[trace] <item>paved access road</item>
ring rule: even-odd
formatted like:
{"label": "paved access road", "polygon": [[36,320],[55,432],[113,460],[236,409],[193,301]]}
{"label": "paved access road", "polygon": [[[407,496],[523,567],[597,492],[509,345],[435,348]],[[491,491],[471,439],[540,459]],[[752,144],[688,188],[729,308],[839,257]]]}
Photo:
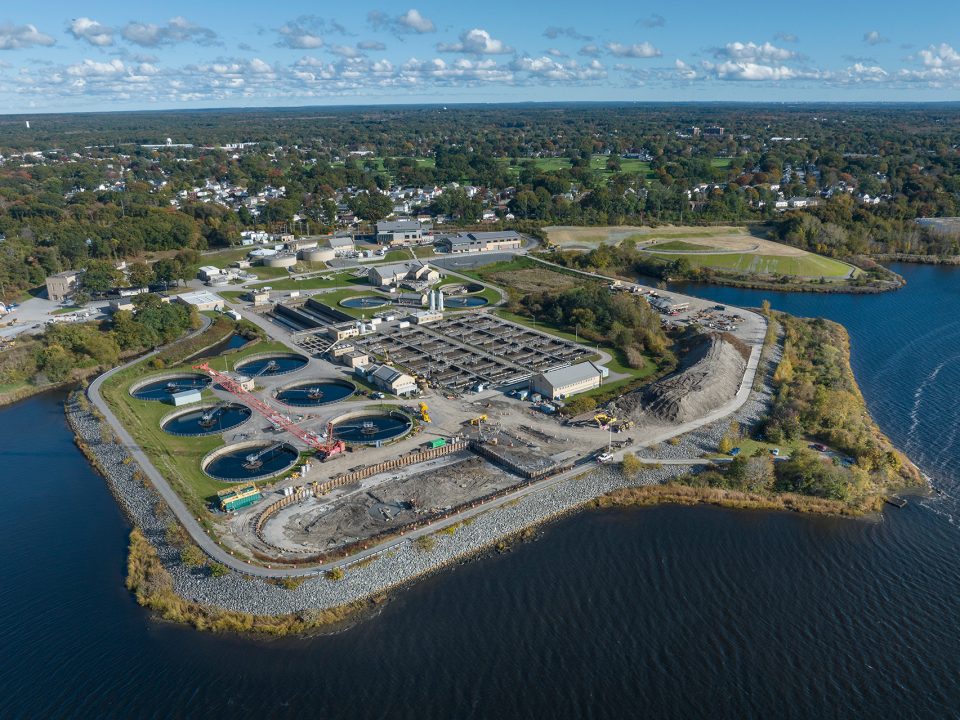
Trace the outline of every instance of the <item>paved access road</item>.
{"label": "paved access road", "polygon": [[[196,543],[213,559],[238,572],[257,577],[286,577],[316,574],[346,564],[351,564],[386,551],[400,543],[412,541],[421,536],[435,533],[441,529],[566,481],[588,471],[593,464],[589,457],[584,457],[570,470],[531,484],[497,499],[469,509],[431,525],[406,533],[402,540],[390,540],[353,555],[347,560],[339,560],[308,567],[291,568],[287,567],[272,568],[251,564],[238,559],[220,546],[206,533],[177,494],[119,421],[100,394],[103,382],[117,372],[141,360],[140,358],[109,371],[92,382],[88,389],[88,395],[92,403],[105,417],[154,486]],[[655,445],[723,418],[739,409],[749,397],[759,363],[766,322],[761,316],[745,311],[741,312],[756,319],[744,337],[753,347],[740,387],[735,397],[701,418],[644,435],[641,445]],[[696,465],[709,463],[700,457],[667,461],[647,461],[665,465]],[[671,295],[702,305],[707,301],[671,292]],[[584,271],[575,272],[609,282],[611,278]],[[613,460],[620,460],[629,448],[613,451]],[[203,331],[211,321],[205,317],[205,325],[198,333]]]}

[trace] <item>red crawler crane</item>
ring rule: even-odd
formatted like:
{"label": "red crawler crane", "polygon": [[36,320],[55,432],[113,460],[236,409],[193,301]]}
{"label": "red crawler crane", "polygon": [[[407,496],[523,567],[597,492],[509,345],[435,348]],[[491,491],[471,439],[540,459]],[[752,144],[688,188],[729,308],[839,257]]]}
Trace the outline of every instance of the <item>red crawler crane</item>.
{"label": "red crawler crane", "polygon": [[315,450],[319,458],[323,461],[346,450],[345,442],[334,438],[333,424],[328,422],[326,439],[319,436],[300,427],[280,412],[265,403],[242,387],[240,383],[232,377],[214,369],[206,362],[193,367],[210,375],[213,381],[264,417],[275,427],[286,431],[303,441],[307,446]]}

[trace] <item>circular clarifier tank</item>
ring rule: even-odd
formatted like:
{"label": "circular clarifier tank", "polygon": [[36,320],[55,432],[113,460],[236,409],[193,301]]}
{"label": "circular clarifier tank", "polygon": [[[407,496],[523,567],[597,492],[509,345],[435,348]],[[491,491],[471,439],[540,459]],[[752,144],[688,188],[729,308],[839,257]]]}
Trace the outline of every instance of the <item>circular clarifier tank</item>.
{"label": "circular clarifier tank", "polygon": [[201,436],[217,434],[237,427],[249,420],[252,414],[251,410],[245,406],[235,403],[222,403],[216,405],[179,411],[169,415],[161,421],[161,428],[168,433],[181,436]]}
{"label": "circular clarifier tank", "polygon": [[359,296],[342,299],[339,304],[342,306],[353,309],[369,309],[383,307],[389,304],[389,300],[381,297],[373,296]]}
{"label": "circular clarifier tank", "polygon": [[345,380],[333,379],[319,379],[314,381],[294,384],[279,389],[276,394],[276,399],[285,404],[300,407],[306,407],[324,405],[341,401],[351,396],[356,391],[356,385]]}
{"label": "circular clarifier tank", "polygon": [[271,477],[284,472],[293,466],[298,461],[299,453],[293,446],[284,442],[273,442],[253,441],[226,446],[212,452],[203,460],[201,465],[204,472],[212,478],[229,482]]}
{"label": "circular clarifier tank", "polygon": [[444,299],[444,305],[445,309],[451,309],[474,308],[487,305],[489,301],[485,298],[478,296],[455,296]]}
{"label": "circular clarifier tank", "polygon": [[136,384],[130,390],[130,394],[137,399],[157,401],[168,401],[172,394],[192,390],[201,390],[209,386],[211,378],[205,375],[197,373],[184,373],[159,376]]}
{"label": "circular clarifier tank", "polygon": [[390,412],[388,413],[364,413],[342,417],[334,422],[334,433],[335,437],[348,443],[359,444],[373,444],[397,439],[409,433],[412,429],[412,420],[401,412]]}
{"label": "circular clarifier tank", "polygon": [[269,377],[287,374],[300,370],[307,364],[308,360],[305,356],[291,353],[277,353],[252,356],[238,364],[235,369],[239,373],[251,377]]}

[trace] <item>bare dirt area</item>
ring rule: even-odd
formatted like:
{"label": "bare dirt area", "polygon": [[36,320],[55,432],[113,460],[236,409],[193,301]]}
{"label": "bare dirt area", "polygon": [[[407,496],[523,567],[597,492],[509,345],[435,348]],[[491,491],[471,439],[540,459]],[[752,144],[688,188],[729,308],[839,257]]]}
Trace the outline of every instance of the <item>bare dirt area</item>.
{"label": "bare dirt area", "polygon": [[559,226],[544,227],[550,241],[565,248],[594,248],[601,244],[609,244],[614,245],[632,236],[648,232],[652,229],[634,226],[597,227]]}
{"label": "bare dirt area", "polygon": [[615,245],[629,239],[642,243],[653,243],[657,241],[670,240],[697,242],[710,246],[719,247],[717,240],[724,240],[733,243],[741,242],[744,246],[764,242],[752,237],[745,228],[729,226],[662,226],[658,227],[618,226],[581,227],[577,226],[552,226],[544,228],[550,241],[566,249],[593,249],[602,244]]}
{"label": "bare dirt area", "polygon": [[691,338],[689,350],[683,357],[678,371],[648,386],[627,394],[610,403],[610,411],[618,416],[628,418],[641,425],[687,422],[710,412],[735,396],[742,380],[747,362],[741,349],[718,334],[704,333]]}
{"label": "bare dirt area", "polygon": [[429,468],[414,466],[371,478],[347,489],[345,494],[332,501],[311,499],[279,513],[265,528],[266,539],[276,546],[293,550],[329,550],[369,537],[401,528],[422,518],[517,484],[518,478],[465,451],[445,458],[447,462],[433,464]]}
{"label": "bare dirt area", "polygon": [[[688,237],[679,234],[669,239],[674,240],[680,240],[686,243],[703,246],[705,252],[715,253],[720,252],[743,253],[753,253],[761,255],[784,257],[800,257],[810,254],[803,250],[771,241],[750,236],[744,233],[737,235],[718,235],[707,237],[698,236]],[[647,247],[648,252],[657,253],[657,244]],[[681,251],[664,249],[664,251],[675,254]]]}
{"label": "bare dirt area", "polygon": [[576,277],[547,269],[532,268],[491,273],[489,278],[492,282],[515,291],[523,293],[565,290],[583,282]]}

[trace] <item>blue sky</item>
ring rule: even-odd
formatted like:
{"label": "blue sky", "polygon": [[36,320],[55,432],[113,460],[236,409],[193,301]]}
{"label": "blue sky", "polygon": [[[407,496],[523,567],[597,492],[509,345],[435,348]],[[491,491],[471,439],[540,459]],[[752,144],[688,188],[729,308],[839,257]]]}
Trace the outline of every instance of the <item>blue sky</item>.
{"label": "blue sky", "polygon": [[419,2],[414,5],[306,2],[156,2],[149,5],[46,0],[40,2],[6,2],[0,12],[0,100],[8,112],[293,105],[614,100],[875,101],[960,101],[960,2],[873,3],[825,2],[593,2]]}

